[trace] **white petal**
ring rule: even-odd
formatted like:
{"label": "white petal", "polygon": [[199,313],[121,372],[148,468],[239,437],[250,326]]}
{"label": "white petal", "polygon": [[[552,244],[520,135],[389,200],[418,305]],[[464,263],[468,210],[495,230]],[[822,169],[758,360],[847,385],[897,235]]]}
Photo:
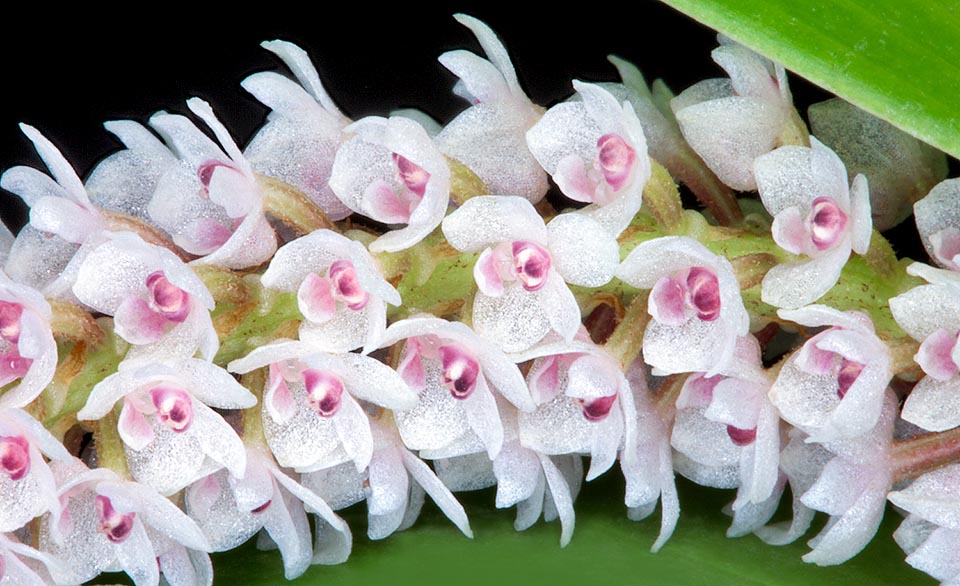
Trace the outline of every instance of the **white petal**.
{"label": "white petal", "polygon": [[349,395],[343,395],[341,399],[340,409],[333,420],[336,431],[345,452],[354,462],[358,472],[364,470],[367,466],[373,453],[373,441],[367,417],[360,405]]}
{"label": "white petal", "polygon": [[960,529],[960,465],[951,465],[928,473],[921,476],[905,488],[889,493],[888,498],[892,503],[932,523],[954,530]]}
{"label": "white petal", "polygon": [[960,331],[960,297],[952,287],[940,285],[921,285],[889,300],[890,309],[898,324],[914,339],[921,342],[936,331],[942,328],[948,331]]}
{"label": "white petal", "polygon": [[566,213],[556,216],[547,226],[550,253],[556,269],[567,283],[589,287],[600,287],[612,279],[619,263],[619,247],[616,241],[599,223],[588,216],[577,213]]}
{"label": "white petal", "polygon": [[175,541],[189,548],[205,551],[210,549],[208,542],[194,522],[169,500],[148,487],[132,482],[115,483],[111,482],[104,482],[97,485],[97,492],[109,498],[118,510],[135,511],[152,527]]}
{"label": "white petal", "polygon": [[410,474],[416,481],[430,496],[441,510],[458,528],[468,538],[473,538],[473,533],[470,528],[466,513],[462,506],[423,461],[406,450],[400,450],[404,465]]}
{"label": "white petal", "polygon": [[471,429],[483,442],[487,450],[488,457],[493,460],[498,456],[503,443],[504,433],[495,399],[487,385],[484,376],[478,376],[476,382],[476,386],[472,394],[462,401],[463,409]]}
{"label": "white petal", "polygon": [[756,189],[757,183],[754,177],[754,159],[773,149],[783,125],[782,114],[778,108],[759,99],[748,97],[727,97],[707,101],[676,110],[676,117],[684,136],[690,145],[711,169],[724,183],[737,190],[748,191]]}
{"label": "white petal", "polygon": [[356,354],[348,353],[339,356],[340,362],[351,371],[349,392],[355,397],[381,406],[389,409],[400,410],[412,408],[416,404],[417,398],[397,372],[388,366],[372,358]]}
{"label": "white petal", "polygon": [[861,255],[866,254],[868,250],[873,227],[868,186],[866,176],[858,174],[854,179],[850,190],[851,202],[851,210],[850,214],[852,241],[851,245],[854,251]]}
{"label": "white petal", "polygon": [[342,116],[331,98],[323,87],[318,75],[306,52],[295,44],[286,41],[275,40],[271,41],[264,41],[261,46],[277,55],[290,69],[304,87],[308,88],[319,103],[329,112]]}
{"label": "white petal", "polygon": [[770,269],[763,278],[761,296],[764,302],[776,307],[789,308],[797,308],[814,302],[827,293],[837,282],[850,254],[849,243],[840,245],[821,256],[798,262],[779,264]]}
{"label": "white petal", "polygon": [[903,407],[902,418],[926,430],[935,432],[944,431],[960,426],[960,377],[955,376],[947,381],[939,381],[928,375],[916,385],[907,398]]}
{"label": "white petal", "polygon": [[515,196],[481,196],[470,199],[443,220],[442,230],[450,245],[463,252],[478,252],[490,245],[508,241],[527,240],[546,246],[548,242],[547,231],[539,214],[528,200]]}
{"label": "white petal", "polygon": [[560,517],[562,530],[560,542],[561,547],[568,545],[572,537],[575,526],[575,515],[573,507],[573,498],[566,480],[560,471],[547,456],[538,455],[555,506]]}
{"label": "white petal", "polygon": [[50,172],[52,177],[61,185],[68,196],[73,202],[86,208],[90,209],[90,203],[83,185],[74,169],[57,148],[36,129],[29,125],[21,123],[20,128],[31,141]]}
{"label": "white petal", "polygon": [[124,396],[130,389],[126,388],[119,373],[115,373],[107,377],[95,385],[90,394],[85,405],[77,414],[78,420],[98,420],[109,412],[117,401]]}
{"label": "white petal", "polygon": [[298,577],[309,567],[313,552],[311,547],[310,528],[307,516],[300,504],[293,499],[284,497],[280,490],[276,489],[266,510],[258,514],[263,518],[264,527],[279,550],[282,556],[284,567],[284,575],[289,581]]}
{"label": "white petal", "polygon": [[493,31],[482,21],[466,14],[455,14],[454,18],[473,32],[491,63],[500,71],[510,90],[516,96],[526,98],[517,80],[515,71],[506,49]]}
{"label": "white petal", "polygon": [[506,442],[499,455],[493,462],[493,469],[496,475],[497,483],[496,504],[497,508],[508,508],[532,497],[541,474],[541,468],[536,453],[523,447],[517,442]]}

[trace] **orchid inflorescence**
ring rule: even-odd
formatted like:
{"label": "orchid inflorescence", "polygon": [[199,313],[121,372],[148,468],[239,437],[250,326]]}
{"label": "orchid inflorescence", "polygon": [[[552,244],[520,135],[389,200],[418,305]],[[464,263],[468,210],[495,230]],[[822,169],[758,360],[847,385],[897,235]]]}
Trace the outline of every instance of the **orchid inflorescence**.
{"label": "orchid inflorescence", "polygon": [[[817,510],[830,516],[803,560],[829,566],[854,557],[875,535],[889,499],[906,517],[894,536],[912,565],[951,585],[960,580],[960,186],[947,179],[945,156],[836,98],[809,109],[813,137],[794,107],[784,69],[722,37],[713,57],[729,76],[700,82],[675,97],[660,80],[649,87],[634,65],[612,56],[621,83],[573,82],[573,97],[546,110],[526,97],[504,46],[484,22],[456,15],[477,38],[487,58],[460,49],[439,56],[470,106],[444,127],[416,110],[352,121],[337,108],[305,51],[283,40],[262,43],[294,73],[256,72],[241,84],[272,112],[243,152],[208,103],[195,97],[186,104],[216,140],[186,116],[159,111],[146,126],[129,120],[105,123],[126,148],[102,160],[83,182],[48,138],[22,124],[49,172],[14,166],[0,182],[30,205],[30,221],[16,237],[4,233],[0,301],[0,582],[75,584],[121,569],[139,584],[212,584],[211,552],[229,550],[259,533],[258,545],[279,549],[289,580],[316,564],[342,563],[351,554],[352,531],[336,511],[366,500],[371,540],[413,526],[427,495],[468,538],[473,532],[455,492],[496,486],[496,506],[517,508],[516,529],[559,517],[562,547],[572,540],[578,488],[619,464],[629,518],[644,519],[661,503],[660,549],[680,519],[675,473],[709,487],[736,489],[729,536],[754,535],[776,545],[804,536]],[[912,213],[933,265],[899,261],[880,233]],[[769,524],[788,486],[793,496],[791,521]],[[696,197],[704,211],[682,208],[677,180]]]}

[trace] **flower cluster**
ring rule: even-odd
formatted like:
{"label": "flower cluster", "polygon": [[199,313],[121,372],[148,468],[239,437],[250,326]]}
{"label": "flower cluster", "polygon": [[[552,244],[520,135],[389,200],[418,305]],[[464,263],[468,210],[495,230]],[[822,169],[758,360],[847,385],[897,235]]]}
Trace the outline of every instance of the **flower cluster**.
{"label": "flower cluster", "polygon": [[[101,161],[84,183],[55,145],[32,126],[21,126],[50,173],[14,166],[0,182],[30,206],[30,222],[15,237],[4,233],[0,297],[0,582],[73,584],[122,570],[138,585],[213,583],[209,553],[231,549],[258,534],[258,545],[279,550],[289,580],[316,564],[343,563],[352,552],[352,530],[336,511],[366,501],[369,539],[381,539],[414,525],[427,495],[467,538],[473,532],[456,492],[495,487],[497,508],[517,507],[516,529],[559,518],[561,547],[574,539],[575,502],[582,483],[612,472],[624,475],[624,514],[643,520],[661,503],[660,550],[680,519],[675,474],[706,486],[735,490],[728,536],[754,534],[775,545],[801,538],[818,510],[830,517],[803,560],[827,566],[854,557],[875,535],[889,500],[908,514],[895,536],[911,564],[948,584],[960,579],[960,213],[957,180],[943,181],[915,205],[916,224],[934,265],[900,263],[873,225],[886,227],[906,216],[897,186],[905,181],[844,155],[853,119],[896,136],[881,123],[835,102],[815,108],[813,137],[794,108],[784,69],[723,38],[712,56],[730,77],[703,81],[673,98],[660,82],[650,88],[633,65],[612,57],[623,83],[572,82],[572,98],[546,109],[526,97],[502,42],[482,21],[458,14],[487,56],[451,50],[438,59],[460,79],[455,89],[471,105],[442,128],[411,110],[352,121],[339,110],[305,51],[283,40],[263,43],[295,76],[256,72],[241,85],[270,110],[268,121],[242,151],[205,100],[187,100],[188,116],[158,111],[147,122],[106,122],[125,148]],[[910,138],[876,144],[922,182],[940,176],[943,160]],[[788,524],[769,524],[789,484],[794,516]],[[674,177],[692,191],[707,211],[684,210]],[[757,191],[760,205],[734,195]]]}

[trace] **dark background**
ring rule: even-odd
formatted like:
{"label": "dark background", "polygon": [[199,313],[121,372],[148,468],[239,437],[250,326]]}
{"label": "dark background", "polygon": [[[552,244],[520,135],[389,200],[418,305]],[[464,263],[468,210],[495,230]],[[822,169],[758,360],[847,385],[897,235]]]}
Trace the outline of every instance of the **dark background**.
{"label": "dark background", "polygon": [[[0,170],[17,164],[42,165],[16,124],[22,120],[36,126],[62,150],[83,178],[96,162],[120,146],[100,125],[108,119],[128,118],[143,122],[157,109],[186,112],[184,101],[195,94],[208,100],[242,147],[263,122],[267,110],[239,87],[241,79],[259,70],[286,70],[258,42],[279,37],[300,44],[312,55],[326,88],[347,115],[356,118],[401,107],[418,107],[445,123],[467,105],[450,91],[456,79],[435,60],[445,50],[464,48],[481,51],[470,32],[450,16],[461,10],[486,21],[503,38],[529,97],[545,107],[572,94],[571,79],[617,80],[616,71],[605,59],[612,52],[635,62],[649,79],[662,78],[677,92],[701,79],[723,74],[708,55],[716,44],[715,33],[654,0],[638,0],[628,9],[598,3],[596,11],[587,3],[579,11],[562,13],[543,3],[536,18],[481,4],[454,3],[447,12],[426,14],[404,9],[406,3],[383,9],[356,2],[349,18],[324,16],[321,3],[311,4],[310,10],[269,1],[256,13],[204,10],[185,4],[154,8],[150,19],[137,19],[114,10],[90,9],[74,13],[10,15],[0,40],[4,62],[3,103],[0,121]],[[0,192],[3,220],[15,228],[25,219],[19,199]],[[823,99],[826,95],[795,78],[791,79],[799,105]]]}

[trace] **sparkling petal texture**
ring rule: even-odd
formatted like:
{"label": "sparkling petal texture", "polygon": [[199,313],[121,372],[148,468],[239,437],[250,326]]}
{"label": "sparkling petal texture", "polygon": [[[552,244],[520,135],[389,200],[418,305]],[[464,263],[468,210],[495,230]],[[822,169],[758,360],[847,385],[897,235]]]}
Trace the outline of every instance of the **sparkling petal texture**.
{"label": "sparkling petal texture", "polygon": [[421,240],[441,223],[449,202],[450,172],[442,154],[435,147],[424,129],[412,120],[396,116],[389,119],[368,117],[353,124],[346,129],[358,135],[342,145],[336,156],[329,184],[339,199],[355,212],[370,213],[364,207],[364,193],[373,181],[387,181],[402,190],[391,154],[399,155],[428,173],[430,178],[426,183],[424,192],[418,204],[411,210],[407,226],[387,233],[371,244],[371,250],[393,252],[408,248]]}

